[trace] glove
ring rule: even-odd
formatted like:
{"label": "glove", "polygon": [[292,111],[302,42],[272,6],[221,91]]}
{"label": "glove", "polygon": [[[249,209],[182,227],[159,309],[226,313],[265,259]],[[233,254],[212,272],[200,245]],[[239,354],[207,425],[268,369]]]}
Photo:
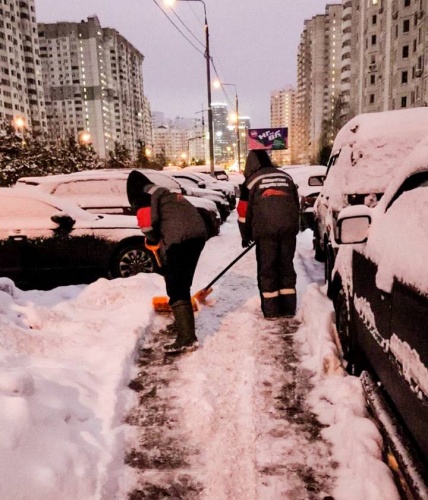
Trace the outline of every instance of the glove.
{"label": "glove", "polygon": [[243,248],[247,248],[251,245],[252,245],[253,242],[251,240],[243,239],[242,240],[242,246]]}

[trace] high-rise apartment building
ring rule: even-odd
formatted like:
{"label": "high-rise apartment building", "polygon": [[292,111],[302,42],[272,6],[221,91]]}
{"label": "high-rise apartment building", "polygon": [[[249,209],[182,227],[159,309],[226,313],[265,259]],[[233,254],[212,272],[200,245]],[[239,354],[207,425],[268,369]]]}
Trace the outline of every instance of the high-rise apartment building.
{"label": "high-rise apartment building", "polygon": [[[35,131],[45,131],[47,126],[44,104],[42,70],[39,55],[39,49],[37,33],[37,26],[34,0],[9,0],[1,2],[0,15],[1,26],[0,35],[0,117],[9,122],[14,123],[17,128],[29,128]],[[19,117],[20,121],[15,120]]]}
{"label": "high-rise apartment building", "polygon": [[275,151],[272,151],[272,159],[276,164],[281,165],[291,164],[293,144],[293,127],[294,117],[295,95],[294,89],[291,86],[280,90],[271,92],[270,105],[270,122],[272,128],[286,127],[288,130],[288,149]]}
{"label": "high-rise apartment building", "polygon": [[230,148],[233,141],[231,136],[231,132],[228,128],[228,108],[226,103],[212,103],[211,107],[212,109],[214,142],[214,158],[216,163],[221,163],[228,162],[231,158],[231,152]]}
{"label": "high-rise apartment building", "polygon": [[101,157],[106,157],[114,148],[115,142],[125,145],[135,155],[142,144],[146,143],[146,129],[151,120],[145,116],[148,112],[144,104],[142,66],[144,56],[113,28],[102,28],[97,17],[93,16],[82,22],[62,22],[50,24],[39,24],[40,55],[42,60],[43,78],[49,131],[53,137],[78,136],[79,132],[86,131],[90,133],[93,146]]}
{"label": "high-rise apartment building", "polygon": [[305,21],[304,29],[302,33],[298,51],[298,56],[295,127],[295,150],[293,163],[313,163],[317,158],[319,152],[324,142],[331,140],[331,125],[340,103],[340,99],[342,31],[341,25],[342,19],[342,4],[327,4],[324,15],[318,15],[309,20]]}
{"label": "high-rise apartment building", "polygon": [[344,8],[342,29],[344,40],[352,48],[348,53],[348,65],[355,69],[347,88],[342,80],[342,88],[349,91],[349,107],[347,118],[363,112],[370,112],[428,105],[428,90],[426,80],[426,69],[428,42],[426,38],[428,23],[427,9],[428,5],[427,0],[347,0],[344,4]]}

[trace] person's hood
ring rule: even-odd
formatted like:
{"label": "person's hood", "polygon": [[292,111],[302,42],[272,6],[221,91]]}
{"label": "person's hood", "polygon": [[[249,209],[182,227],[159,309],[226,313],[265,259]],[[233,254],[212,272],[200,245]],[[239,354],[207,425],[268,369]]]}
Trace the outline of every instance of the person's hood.
{"label": "person's hood", "polygon": [[248,153],[245,165],[244,174],[245,178],[248,178],[258,170],[262,168],[271,167],[273,166],[271,162],[270,158],[268,154],[265,150],[253,150]]}
{"label": "person's hood", "polygon": [[135,208],[137,206],[144,206],[150,198],[145,192],[146,191],[144,188],[149,185],[153,185],[149,178],[139,171],[134,170],[130,172],[127,181],[127,194],[130,205]]}

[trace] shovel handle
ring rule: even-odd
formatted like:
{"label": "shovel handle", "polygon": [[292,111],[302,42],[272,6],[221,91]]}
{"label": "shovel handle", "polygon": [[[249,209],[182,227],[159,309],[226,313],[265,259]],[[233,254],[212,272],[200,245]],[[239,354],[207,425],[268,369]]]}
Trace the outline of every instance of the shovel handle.
{"label": "shovel handle", "polygon": [[238,261],[248,252],[254,247],[256,243],[254,242],[245,249],[244,250],[241,254],[240,254],[225,268],[202,290],[206,291],[211,288],[212,285],[217,282],[219,278],[220,278]]}

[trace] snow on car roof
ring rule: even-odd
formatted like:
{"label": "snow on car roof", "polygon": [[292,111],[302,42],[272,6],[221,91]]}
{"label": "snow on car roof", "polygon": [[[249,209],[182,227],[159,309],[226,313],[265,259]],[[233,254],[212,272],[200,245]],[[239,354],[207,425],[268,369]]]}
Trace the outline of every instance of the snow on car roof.
{"label": "snow on car roof", "polygon": [[32,198],[44,202],[65,212],[74,218],[89,220],[96,220],[98,216],[90,213],[82,209],[78,206],[65,200],[45,193],[38,190],[22,186],[14,186],[16,187],[0,188],[0,198],[12,198],[16,199],[17,196],[21,196],[24,198]]}
{"label": "snow on car roof", "polygon": [[427,258],[428,238],[428,185],[404,192],[384,213],[382,204],[375,208],[373,214],[373,219],[370,229],[370,235],[363,253],[378,265],[378,270],[376,278],[377,287],[390,292],[394,277],[405,283],[413,286],[424,294],[428,296],[428,275],[426,262]]}
{"label": "snow on car roof", "polygon": [[327,167],[323,165],[295,165],[293,166],[288,166],[280,167],[280,171],[281,170],[289,174],[298,188],[299,195],[306,196],[312,193],[320,192],[321,186],[309,186],[308,181],[310,177],[315,176],[326,175]]}
{"label": "snow on car roof", "polygon": [[324,184],[329,191],[330,199],[340,203],[343,194],[378,192],[383,194],[390,180],[392,172],[396,169],[402,167],[402,159],[407,156],[419,141],[428,136],[428,108],[414,108],[410,109],[361,114],[352,119],[338,132],[333,145],[332,154],[340,153],[335,164],[331,168]]}
{"label": "snow on car roof", "polygon": [[428,136],[427,136],[415,146],[415,147],[404,160],[399,170],[398,170],[393,174],[392,179],[385,191],[385,194],[381,201],[381,205],[386,206],[394,195],[405,179],[411,175],[421,171],[428,171]]}

